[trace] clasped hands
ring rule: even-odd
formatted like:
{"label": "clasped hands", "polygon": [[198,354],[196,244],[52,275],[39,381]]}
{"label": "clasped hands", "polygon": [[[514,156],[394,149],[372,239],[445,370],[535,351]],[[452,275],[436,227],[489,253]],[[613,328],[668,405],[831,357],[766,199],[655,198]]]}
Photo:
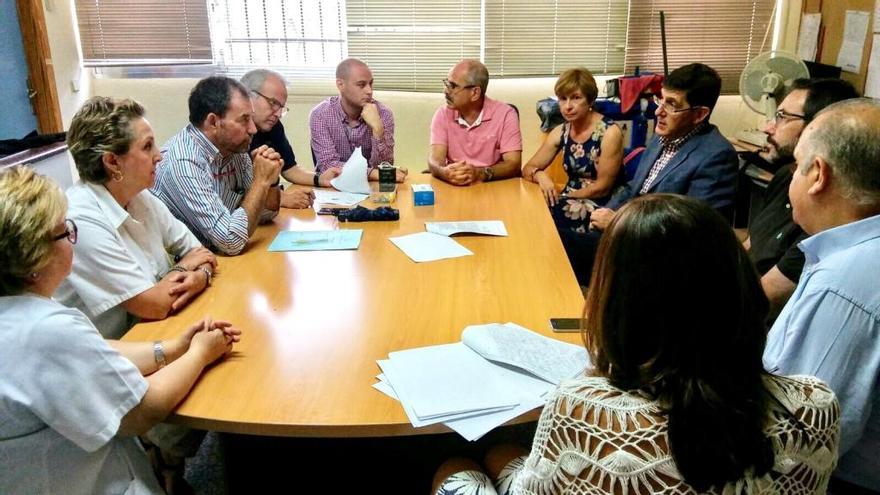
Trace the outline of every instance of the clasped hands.
{"label": "clasped hands", "polygon": [[465,160],[448,163],[444,169],[447,182],[454,185],[464,186],[482,182],[484,175],[482,167],[477,167]]}
{"label": "clasped hands", "polygon": [[229,321],[215,321],[207,315],[204,319],[190,326],[174,340],[173,345],[179,346],[179,356],[188,350],[193,350],[199,353],[206,364],[211,362],[231,352],[234,344],[240,341],[241,330],[233,326]]}
{"label": "clasped hands", "polygon": [[171,305],[172,311],[176,311],[184,306],[193,298],[207,287],[208,281],[207,275],[198,269],[203,266],[216,275],[217,257],[208,249],[200,246],[192,249],[176,264],[187,271],[183,272],[176,271],[169,274],[167,279],[170,284],[169,295],[175,298]]}

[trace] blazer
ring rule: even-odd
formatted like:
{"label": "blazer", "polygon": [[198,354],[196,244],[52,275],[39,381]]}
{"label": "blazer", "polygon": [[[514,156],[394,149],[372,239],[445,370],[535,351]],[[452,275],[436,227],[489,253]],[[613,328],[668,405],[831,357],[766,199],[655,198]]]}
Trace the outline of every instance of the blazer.
{"label": "blazer", "polygon": [[[672,193],[681,194],[704,200],[730,220],[732,220],[738,162],[738,157],[733,147],[720,133],[715,126],[710,124],[686,141],[652,183],[647,193]],[[655,135],[642,157],[638,168],[633,178],[616,194],[611,198],[606,206],[615,210],[633,198],[637,196],[652,167],[660,155],[662,148],[659,137]]]}

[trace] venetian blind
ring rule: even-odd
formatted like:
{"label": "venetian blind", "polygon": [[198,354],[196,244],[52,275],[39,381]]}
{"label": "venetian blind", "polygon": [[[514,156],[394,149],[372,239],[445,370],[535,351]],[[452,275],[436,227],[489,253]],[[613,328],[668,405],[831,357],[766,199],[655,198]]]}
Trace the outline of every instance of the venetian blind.
{"label": "venetian blind", "polygon": [[388,90],[434,91],[440,93],[443,89],[441,81],[453,65],[463,58],[479,58],[481,38],[480,15],[480,0],[413,0],[404,2],[393,0],[347,0],[346,11],[348,30],[348,55],[364,61],[371,67],[377,88]]}
{"label": "venetian blind", "polygon": [[492,76],[532,76],[539,75],[554,76],[569,68],[583,65],[596,74],[621,74],[624,63],[624,46],[626,41],[628,0],[486,0],[486,37],[485,62]]}
{"label": "venetian blind", "polygon": [[626,73],[632,73],[637,66],[643,71],[662,73],[663,69],[659,17],[660,10],[665,12],[668,59],[669,70],[693,62],[705,63],[715,69],[722,77],[722,94],[735,94],[739,92],[738,85],[740,74],[750,60],[763,51],[769,50],[771,41],[767,35],[766,45],[764,40],[768,27],[772,22],[773,0],[702,0],[698,2],[679,0],[631,0],[625,67]]}
{"label": "venetian blind", "polygon": [[212,56],[206,0],[76,0],[76,10],[85,66],[106,66],[181,63],[211,63]]}

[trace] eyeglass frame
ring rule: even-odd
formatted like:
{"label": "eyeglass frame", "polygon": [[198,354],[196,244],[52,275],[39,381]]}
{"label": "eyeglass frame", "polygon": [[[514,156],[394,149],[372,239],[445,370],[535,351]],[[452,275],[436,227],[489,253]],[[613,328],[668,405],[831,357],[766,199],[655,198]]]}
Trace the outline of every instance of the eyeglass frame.
{"label": "eyeglass frame", "polygon": [[273,113],[277,112],[281,110],[280,118],[286,116],[289,112],[289,107],[286,106],[280,103],[277,99],[269,97],[255,90],[250,90],[254,93],[265,99],[271,106]]}
{"label": "eyeglass frame", "polygon": [[784,110],[779,109],[775,112],[773,121],[774,125],[778,126],[782,121],[786,121],[801,120],[806,122],[806,117],[805,115],[790,113]]}
{"label": "eyeglass frame", "polygon": [[661,97],[657,95],[653,95],[653,101],[659,110],[661,107],[666,113],[673,114],[704,108],[707,108],[704,106],[692,106],[685,108],[681,109],[677,109],[671,108],[667,102],[663,101]]}
{"label": "eyeglass frame", "polygon": [[70,219],[65,219],[65,232],[52,237],[52,242],[56,242],[66,238],[71,244],[75,245],[77,241],[78,237],[78,228],[74,220]]}
{"label": "eyeglass frame", "polygon": [[471,85],[466,85],[462,86],[448,79],[445,78],[440,81],[444,84],[445,88],[452,92],[461,89],[468,89],[477,87],[478,86],[473,84]]}

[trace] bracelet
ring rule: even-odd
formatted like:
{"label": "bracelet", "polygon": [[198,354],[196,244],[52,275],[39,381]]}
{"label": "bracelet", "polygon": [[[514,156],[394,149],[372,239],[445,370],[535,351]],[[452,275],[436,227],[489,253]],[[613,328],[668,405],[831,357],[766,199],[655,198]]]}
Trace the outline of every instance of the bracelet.
{"label": "bracelet", "polygon": [[179,265],[174,265],[174,266],[170,268],[166,274],[168,273],[175,272],[180,272],[185,273],[190,271]]}
{"label": "bracelet", "polygon": [[315,171],[313,178],[313,183],[314,187],[320,187],[319,179],[319,175],[317,171]]}
{"label": "bracelet", "polygon": [[206,277],[206,286],[210,286],[212,281],[212,274],[210,270],[205,267],[199,267],[198,270],[204,273]]}
{"label": "bracelet", "polygon": [[160,369],[166,366],[166,358],[163,347],[161,341],[155,341],[153,344],[154,359],[159,369]]}

